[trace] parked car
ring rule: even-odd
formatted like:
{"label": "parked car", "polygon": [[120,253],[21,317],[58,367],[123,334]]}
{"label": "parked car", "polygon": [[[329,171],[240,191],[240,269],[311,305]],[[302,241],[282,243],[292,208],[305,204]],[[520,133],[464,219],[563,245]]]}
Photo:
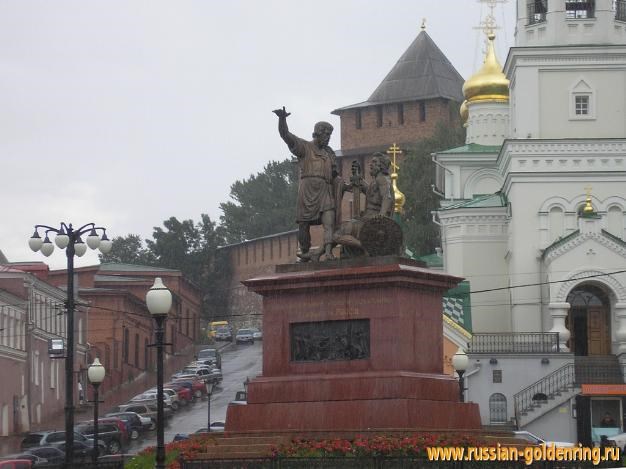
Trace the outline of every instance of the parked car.
{"label": "parked car", "polygon": [[[94,451],[93,446],[83,441],[74,441],[73,446],[73,451],[74,459],[76,462],[80,461],[84,462],[88,462],[92,460]],[[59,444],[59,449],[66,452],[66,443],[64,442]]]}
{"label": "parked car", "polygon": [[[174,389],[164,386],[163,391],[165,396],[169,397],[170,404],[173,410],[175,411],[179,409],[181,404],[180,403],[179,398],[177,393]],[[144,393],[144,395],[149,396],[154,395],[154,397],[150,397],[149,400],[156,400],[157,388],[151,388]]]}
{"label": "parked car", "polygon": [[214,366],[221,369],[221,354],[217,349],[213,348],[204,349],[199,351],[197,357],[197,361],[206,364]]}
{"label": "parked car", "polygon": [[[110,417],[104,416],[98,419],[99,425],[99,433],[100,431],[100,425],[105,424],[112,424],[117,427],[121,434],[121,440],[122,446],[126,446],[130,441],[130,432],[128,427],[127,422],[117,417]],[[93,420],[90,420],[79,423],[82,424],[89,424],[93,425]],[[84,434],[86,433],[80,432]]]}
{"label": "parked car", "polygon": [[614,443],[616,447],[620,448],[620,451],[626,451],[626,433],[621,433],[614,435],[607,438],[608,441]]}
{"label": "parked car", "polygon": [[29,469],[33,467],[32,462],[28,459],[11,459],[9,460],[0,461],[0,469]]}
{"label": "parked car", "polygon": [[530,432],[526,431],[513,431],[515,438],[527,441],[534,445],[546,444],[546,446],[551,445],[558,447],[573,447],[576,445],[570,442],[554,441],[545,440],[534,434]]}
{"label": "parked car", "polygon": [[[118,406],[118,412],[133,412],[145,417],[151,418],[151,424],[149,429],[152,430],[156,429],[157,408],[156,403],[152,404],[147,404],[139,402],[132,402],[125,404]],[[170,418],[173,412],[172,412],[171,408],[165,407],[164,410],[164,415],[166,419]]]}
{"label": "parked car", "polygon": [[[163,385],[166,387],[173,389],[177,392],[179,398],[179,402],[183,403],[184,402],[188,404],[194,401],[194,397],[192,391],[188,388],[179,383],[170,382]],[[182,404],[185,405],[187,404]]]}
{"label": "parked car", "polygon": [[[193,434],[185,433],[178,433],[174,436],[173,441],[179,441],[188,439],[195,434],[208,433],[206,427],[196,430]],[[216,421],[211,423],[210,432],[224,432],[225,422],[221,421]]]}
{"label": "parked car", "polygon": [[[123,448],[125,437],[124,433],[119,429],[118,424],[112,421],[106,422],[99,422],[98,427],[98,439],[104,441],[107,449],[106,454],[116,454],[121,453]],[[95,427],[93,423],[83,423],[75,426],[76,431],[88,437],[93,438],[95,431]]]}
{"label": "parked car", "polygon": [[[148,401],[150,402],[154,401],[156,404],[157,398],[157,392],[155,391],[153,392],[147,391],[132,398],[129,402],[144,402]],[[163,397],[163,401],[165,405],[173,409],[172,400],[169,394],[164,393]]]}
{"label": "parked car", "polygon": [[143,425],[141,418],[138,414],[131,412],[125,412],[121,413],[111,413],[107,414],[104,418],[110,417],[114,417],[120,419],[125,423],[129,438],[132,440],[138,439],[141,432],[142,432],[150,426],[150,418],[145,419],[149,421],[147,427]]}
{"label": "parked car", "polygon": [[195,376],[184,376],[174,379],[173,378],[173,382],[182,384],[188,387],[196,398],[202,398],[207,393],[205,384],[204,380],[199,379]]}
{"label": "parked car", "polygon": [[262,340],[263,336],[262,332],[257,328],[250,328],[251,332],[252,331],[254,341],[255,340]]}
{"label": "parked car", "polygon": [[[57,447],[49,446],[45,446],[41,447],[34,447],[29,449],[25,451],[26,454],[30,454],[40,459],[43,459],[48,464],[62,464],[65,459],[65,453]],[[34,462],[33,467],[37,467],[40,462]]]}
{"label": "parked car", "polygon": [[[28,433],[21,443],[20,447],[23,451],[28,448],[40,446],[51,446],[60,447],[61,443],[65,442],[65,431],[41,431],[39,432],[32,432]],[[78,432],[74,432],[74,440],[82,442],[93,447],[93,439],[87,437]],[[106,451],[106,444],[99,438],[98,445],[103,455]]]}
{"label": "parked car", "polygon": [[242,343],[248,343],[253,344],[254,342],[253,333],[251,329],[239,329],[235,337],[235,340],[237,344]]}
{"label": "parked car", "polygon": [[233,339],[232,331],[230,327],[228,326],[222,326],[218,327],[215,333],[215,340],[218,341],[232,341]]}

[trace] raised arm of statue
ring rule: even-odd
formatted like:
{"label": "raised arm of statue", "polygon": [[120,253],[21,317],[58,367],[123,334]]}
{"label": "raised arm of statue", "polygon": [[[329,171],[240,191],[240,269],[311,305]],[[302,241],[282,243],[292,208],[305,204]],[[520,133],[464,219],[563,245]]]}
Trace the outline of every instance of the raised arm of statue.
{"label": "raised arm of statue", "polygon": [[281,137],[289,147],[291,149],[295,146],[296,140],[294,137],[289,131],[287,123],[287,117],[291,114],[287,111],[283,105],[282,109],[277,109],[272,112],[277,115],[279,119],[278,123],[278,127],[279,133]]}

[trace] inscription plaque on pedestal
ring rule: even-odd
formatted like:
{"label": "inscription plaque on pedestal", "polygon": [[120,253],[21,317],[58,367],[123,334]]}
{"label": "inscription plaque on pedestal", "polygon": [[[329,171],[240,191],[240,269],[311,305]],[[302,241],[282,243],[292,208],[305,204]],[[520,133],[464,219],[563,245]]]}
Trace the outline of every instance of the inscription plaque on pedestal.
{"label": "inscription plaque on pedestal", "polygon": [[341,320],[295,323],[290,324],[290,337],[291,361],[299,362],[341,360],[355,360],[369,358],[370,350],[370,328],[369,319],[360,319],[358,320]]}

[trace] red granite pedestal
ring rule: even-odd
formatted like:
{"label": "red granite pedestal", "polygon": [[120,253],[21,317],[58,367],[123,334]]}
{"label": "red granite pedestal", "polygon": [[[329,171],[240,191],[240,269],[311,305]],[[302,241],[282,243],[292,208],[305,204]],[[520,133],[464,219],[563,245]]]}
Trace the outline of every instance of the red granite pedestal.
{"label": "red granite pedestal", "polygon": [[[420,264],[402,257],[357,259],[352,261],[277,266],[275,274],[244,281],[249,289],[263,296],[263,373],[249,383],[247,405],[229,405],[226,418],[226,431],[279,430],[447,429],[481,429],[477,404],[459,402],[459,384],[453,377],[443,374],[443,353],[442,294],[457,284],[461,279],[423,268]],[[369,349],[366,357],[352,360],[295,361],[290,334],[291,324],[358,319],[369,321]]]}

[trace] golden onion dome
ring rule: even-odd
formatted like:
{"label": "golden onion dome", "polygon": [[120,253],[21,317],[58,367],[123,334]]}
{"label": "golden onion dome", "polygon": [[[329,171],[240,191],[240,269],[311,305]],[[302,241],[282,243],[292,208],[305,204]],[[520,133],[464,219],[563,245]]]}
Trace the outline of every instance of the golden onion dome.
{"label": "golden onion dome", "polygon": [[467,123],[469,115],[469,111],[467,103],[467,100],[464,100],[459,109],[459,111],[461,119],[461,123],[465,128],[467,125]]}
{"label": "golden onion dome", "polygon": [[509,97],[509,81],[502,71],[502,68],[496,57],[494,44],[495,34],[491,33],[488,36],[488,42],[487,51],[483,65],[478,71],[466,81],[463,87],[463,93],[467,102],[482,101],[508,101]]}

